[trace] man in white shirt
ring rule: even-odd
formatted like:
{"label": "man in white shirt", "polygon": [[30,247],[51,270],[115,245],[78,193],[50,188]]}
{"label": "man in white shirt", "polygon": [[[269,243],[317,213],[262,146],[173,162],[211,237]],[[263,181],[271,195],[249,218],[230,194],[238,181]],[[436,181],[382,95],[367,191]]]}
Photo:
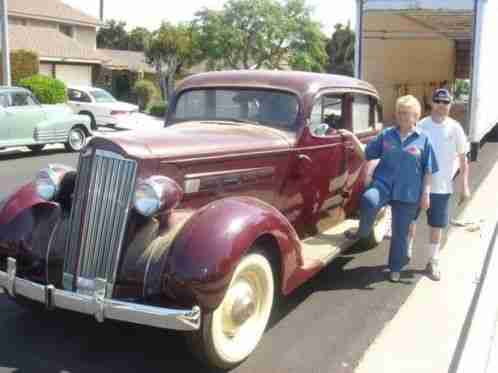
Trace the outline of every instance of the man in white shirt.
{"label": "man in white shirt", "polygon": [[[468,184],[468,163],[466,155],[469,150],[469,145],[461,125],[456,121],[449,117],[452,100],[450,93],[445,89],[438,89],[433,93],[431,115],[421,120],[417,126],[427,134],[432,142],[439,168],[439,172],[435,173],[432,177],[430,200],[430,207],[427,211],[427,221],[430,228],[430,239],[429,247],[431,258],[426,268],[427,273],[432,280],[439,281],[441,277],[439,266],[439,253],[442,234],[442,230],[447,227],[449,220],[449,199],[453,191],[452,180],[455,162],[458,157],[460,172],[460,189],[461,193],[459,203],[462,203],[470,197],[470,192]],[[413,222],[409,234],[409,241],[408,256],[411,257],[411,250],[415,233],[415,222]]]}

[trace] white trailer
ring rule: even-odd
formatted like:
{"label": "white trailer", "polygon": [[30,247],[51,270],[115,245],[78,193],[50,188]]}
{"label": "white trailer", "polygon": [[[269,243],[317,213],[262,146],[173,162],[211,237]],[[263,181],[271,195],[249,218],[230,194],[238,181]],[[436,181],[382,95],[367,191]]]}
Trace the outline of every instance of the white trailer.
{"label": "white trailer", "polygon": [[[430,110],[432,90],[443,87],[460,94],[452,109],[451,115],[462,123],[472,145],[471,158],[476,161],[479,148],[484,138],[498,123],[498,103],[496,99],[498,90],[498,0],[357,0],[357,35],[356,76],[377,86],[384,103],[384,119],[387,124],[394,119],[394,107],[396,98],[405,94],[412,94],[419,98],[426,113]],[[462,93],[462,86],[464,93],[466,84],[470,86],[469,94]]]}

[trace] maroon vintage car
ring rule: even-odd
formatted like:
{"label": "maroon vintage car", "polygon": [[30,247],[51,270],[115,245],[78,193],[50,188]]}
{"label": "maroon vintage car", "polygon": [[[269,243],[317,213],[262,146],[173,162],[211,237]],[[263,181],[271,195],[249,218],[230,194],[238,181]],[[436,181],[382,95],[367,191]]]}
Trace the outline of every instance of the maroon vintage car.
{"label": "maroon vintage car", "polygon": [[[172,100],[164,129],[154,132],[132,132],[93,138],[81,152],[77,170],[61,165],[51,165],[40,171],[34,180],[0,203],[0,284],[14,300],[30,307],[59,308],[92,315],[100,322],[109,319],[184,331],[195,353],[211,365],[226,368],[239,363],[249,355],[262,338],[275,298],[288,294],[318,272],[351,243],[344,239],[343,232],[357,224],[356,216],[368,166],[353,151],[351,145],[337,130],[343,128],[353,131],[366,142],[377,133],[381,110],[376,90],[365,82],[342,76],[295,72],[234,71],[206,73],[190,77],[179,86]],[[375,244],[383,238],[387,217],[382,213],[367,244]]]}

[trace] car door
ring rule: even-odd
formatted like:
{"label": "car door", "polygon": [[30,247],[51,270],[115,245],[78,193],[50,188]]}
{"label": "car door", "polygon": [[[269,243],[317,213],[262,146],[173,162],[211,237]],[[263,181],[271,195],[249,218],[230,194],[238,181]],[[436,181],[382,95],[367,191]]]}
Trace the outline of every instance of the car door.
{"label": "car door", "polygon": [[284,190],[286,204],[283,209],[284,213],[296,228],[302,237],[326,230],[343,219],[343,203],[344,199],[342,193],[346,178],[346,163],[344,142],[342,137],[337,130],[343,127],[347,119],[347,113],[344,109],[346,98],[345,94],[335,93],[323,93],[314,102],[311,114],[307,121],[307,125],[297,143],[296,153],[291,156],[291,174]]}
{"label": "car door", "polygon": [[[381,121],[381,108],[380,104],[375,96],[365,93],[351,93],[346,96],[347,108],[350,113],[351,120],[348,124],[347,128],[351,131],[365,144],[375,137],[382,126]],[[346,212],[349,213],[358,208],[359,200],[359,196],[366,185],[363,185],[366,173],[372,173],[368,168],[375,167],[376,161],[367,162],[357,155],[350,140],[346,140],[347,177],[346,183],[344,187],[344,195],[346,198]]]}
{"label": "car door", "polygon": [[0,147],[9,145],[10,141],[10,115],[7,111],[10,101],[10,95],[5,92],[0,94]]}
{"label": "car door", "polygon": [[35,143],[34,136],[34,132],[36,125],[46,119],[43,109],[29,92],[21,91],[11,92],[11,105],[6,109],[10,117],[9,124],[10,136],[12,141],[12,145],[23,145]]}

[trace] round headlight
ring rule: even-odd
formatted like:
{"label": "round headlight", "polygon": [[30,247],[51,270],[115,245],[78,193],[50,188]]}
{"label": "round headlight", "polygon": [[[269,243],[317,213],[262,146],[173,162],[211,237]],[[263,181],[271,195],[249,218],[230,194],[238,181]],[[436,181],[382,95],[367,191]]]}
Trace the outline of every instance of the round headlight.
{"label": "round headlight", "polygon": [[73,169],[69,167],[61,165],[49,165],[48,167],[41,170],[38,173],[35,180],[35,188],[38,195],[43,199],[50,201],[56,198],[60,188],[61,182],[65,174]]}
{"label": "round headlight", "polygon": [[168,177],[160,176],[152,176],[140,182],[137,187],[134,200],[134,206],[137,212],[144,216],[149,217],[160,211],[173,209],[180,202],[183,195],[183,192],[176,182]]}

